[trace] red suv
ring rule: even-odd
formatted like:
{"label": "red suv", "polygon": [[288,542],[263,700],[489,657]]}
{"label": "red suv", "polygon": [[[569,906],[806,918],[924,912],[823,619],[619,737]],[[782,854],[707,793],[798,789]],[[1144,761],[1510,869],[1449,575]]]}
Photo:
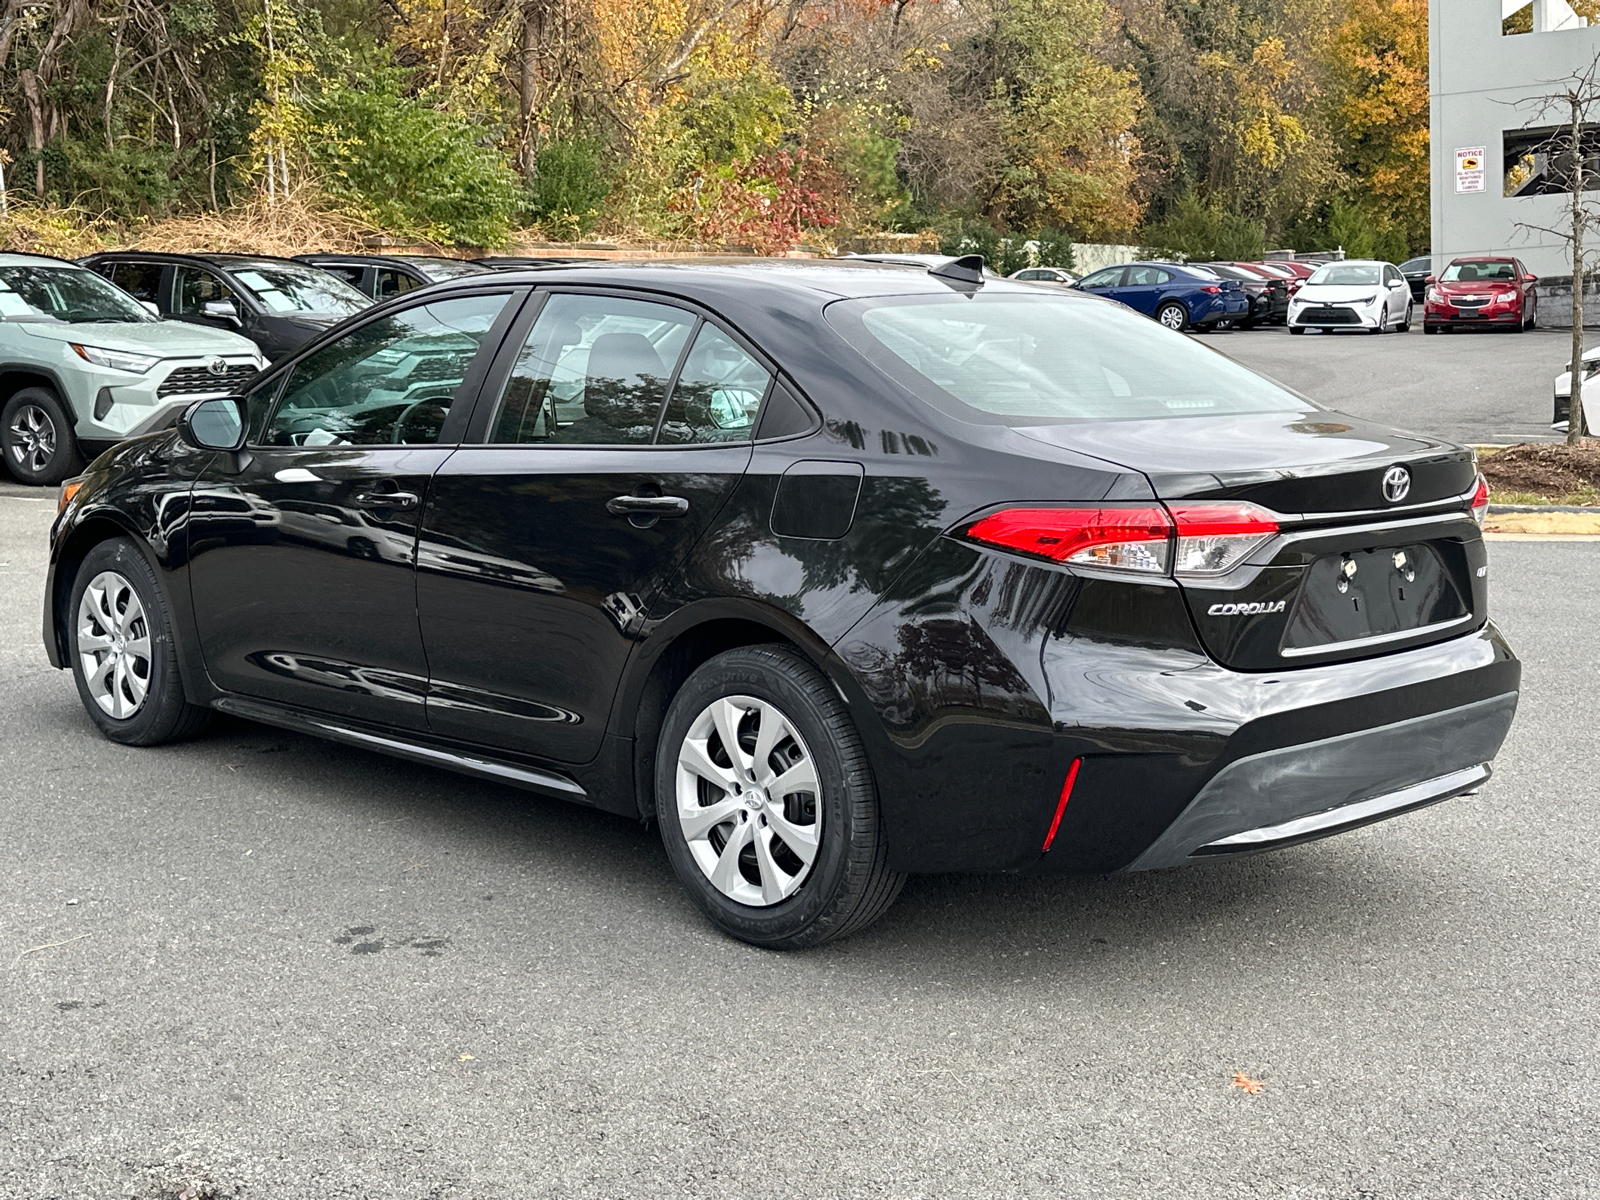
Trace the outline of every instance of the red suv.
{"label": "red suv", "polygon": [[1517,258],[1460,258],[1451,262],[1440,275],[1429,279],[1424,302],[1424,332],[1429,333],[1470,325],[1495,325],[1520,331],[1533,328],[1536,318],[1536,278]]}

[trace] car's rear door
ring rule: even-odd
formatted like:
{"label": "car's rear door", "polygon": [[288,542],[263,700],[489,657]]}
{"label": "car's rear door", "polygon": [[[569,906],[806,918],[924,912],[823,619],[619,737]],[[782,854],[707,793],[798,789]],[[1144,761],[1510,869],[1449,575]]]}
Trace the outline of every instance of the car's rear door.
{"label": "car's rear door", "polygon": [[699,310],[651,297],[576,289],[550,292],[537,316],[513,332],[472,419],[478,444],[465,445],[438,471],[423,519],[419,548],[418,609],[430,668],[429,723],[436,733],[563,762],[584,763],[598,752],[615,690],[649,608],[716,515],[749,464],[753,423],[773,374],[749,346]]}
{"label": "car's rear door", "polygon": [[214,682],[228,692],[391,726],[425,729],[426,664],[416,615],[415,536],[431,477],[460,440],[472,399],[525,291],[508,288],[436,299],[387,313],[310,352],[253,397],[251,445],[243,455],[216,455],[194,487],[189,577],[204,660]]}
{"label": "car's rear door", "polygon": [[1171,273],[1156,267],[1142,266],[1130,266],[1124,284],[1115,294],[1117,299],[1147,316],[1154,316],[1158,303],[1168,291],[1166,286],[1174,279]]}

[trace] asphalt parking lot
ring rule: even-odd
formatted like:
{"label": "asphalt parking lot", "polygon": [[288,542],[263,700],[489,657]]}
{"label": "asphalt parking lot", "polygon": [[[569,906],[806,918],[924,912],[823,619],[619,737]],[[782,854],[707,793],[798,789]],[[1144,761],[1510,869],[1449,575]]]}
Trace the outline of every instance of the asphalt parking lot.
{"label": "asphalt parking lot", "polygon": [[[0,1132],[0,1197],[172,1197],[196,1179],[250,1200],[659,1196],[1142,1197],[1247,1195],[1338,1198],[1600,1196],[1600,943],[1600,782],[1595,775],[1600,542],[1504,540],[1493,545],[1494,609],[1526,662],[1524,706],[1486,790],[1358,833],[1242,862],[1136,876],[1070,879],[918,877],[883,921],[854,939],[799,956],[759,952],[712,934],[680,892],[654,833],[596,812],[236,721],[178,748],[132,751],[100,739],[40,647],[38,609],[52,497],[0,485]],[[1460,347],[1504,378],[1510,352],[1546,366],[1561,355],[1550,337],[1352,339],[1351,356],[1332,340],[1258,332],[1214,339],[1238,357],[1327,353],[1328,389],[1370,360],[1369,392],[1400,376],[1412,345]],[[1230,1084],[1236,1071],[1263,1084],[1255,1095]]]}
{"label": "asphalt parking lot", "polygon": [[1536,330],[1518,335],[1490,330],[1423,336],[1419,316],[1410,334],[1377,336],[1361,333],[1309,333],[1294,338],[1283,327],[1201,335],[1201,341],[1333,408],[1398,427],[1462,442],[1495,444],[1559,439],[1551,430],[1553,381],[1570,357],[1571,331]]}

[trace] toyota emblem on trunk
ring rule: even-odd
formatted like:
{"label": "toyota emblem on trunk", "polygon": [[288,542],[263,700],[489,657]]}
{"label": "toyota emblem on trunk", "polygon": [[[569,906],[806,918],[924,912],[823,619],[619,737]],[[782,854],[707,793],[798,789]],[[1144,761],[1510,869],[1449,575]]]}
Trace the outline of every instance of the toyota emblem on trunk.
{"label": "toyota emblem on trunk", "polygon": [[228,367],[226,360],[221,357],[214,357],[207,363],[207,368],[212,375],[219,376],[226,374]]}
{"label": "toyota emblem on trunk", "polygon": [[1382,480],[1382,489],[1385,499],[1391,503],[1398,503],[1408,495],[1411,484],[1411,474],[1405,466],[1395,465],[1386,471]]}

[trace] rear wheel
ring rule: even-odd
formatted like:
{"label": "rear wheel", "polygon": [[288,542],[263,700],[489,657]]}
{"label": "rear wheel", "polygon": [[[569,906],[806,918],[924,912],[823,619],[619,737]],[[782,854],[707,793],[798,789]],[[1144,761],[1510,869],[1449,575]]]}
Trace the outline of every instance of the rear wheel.
{"label": "rear wheel", "polygon": [[837,691],[805,659],[785,648],[758,646],[731,650],[706,662],[689,677],[671,703],[661,732],[656,771],[656,813],[668,856],[681,883],[714,924],[732,937],[770,949],[813,947],[863,928],[885,912],[898,893],[905,877],[888,869],[874,782],[859,736]]}
{"label": "rear wheel", "polygon": [[75,579],[68,612],[71,663],[79,694],[89,716],[109,740],[132,745],[156,745],[193,736],[205,726],[211,711],[187,702],[176,663],[171,620],[152,569],[138,548],[126,538],[116,538],[96,546],[84,559]]}
{"label": "rear wheel", "polygon": [[1156,313],[1156,320],[1164,327],[1178,331],[1183,331],[1189,327],[1189,315],[1185,306],[1179,302],[1174,301],[1163,304]]}
{"label": "rear wheel", "polygon": [[7,466],[20,482],[37,486],[54,485],[81,470],[83,464],[73,430],[73,423],[64,406],[52,390],[40,387],[22,389],[15,393],[0,411],[0,446]]}

